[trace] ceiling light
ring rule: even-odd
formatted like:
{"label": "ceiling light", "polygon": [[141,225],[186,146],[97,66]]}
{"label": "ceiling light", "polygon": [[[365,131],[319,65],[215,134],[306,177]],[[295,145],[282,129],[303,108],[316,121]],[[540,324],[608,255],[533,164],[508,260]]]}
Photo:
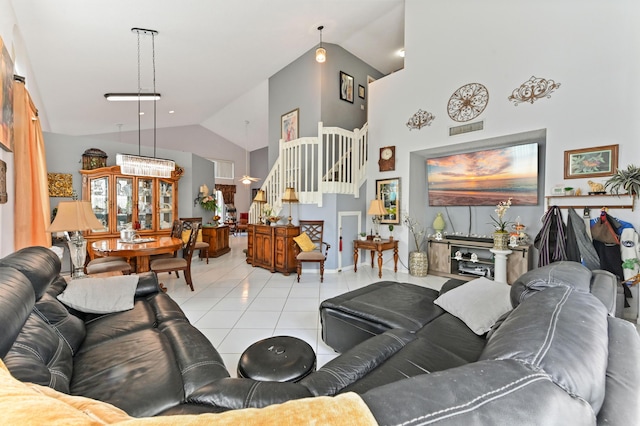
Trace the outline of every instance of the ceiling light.
{"label": "ceiling light", "polygon": [[161,93],[108,93],[103,96],[109,101],[153,101],[161,99]]}
{"label": "ceiling light", "polygon": [[404,58],[405,56],[405,49],[403,48],[399,50],[398,49],[397,54],[398,56]]}
{"label": "ceiling light", "polygon": [[[250,174],[247,174],[242,176],[239,180],[243,185],[249,185],[253,182],[259,181],[261,179],[252,177],[251,178]],[[245,148],[245,162],[246,160],[245,169],[245,173],[249,173],[249,156],[247,148]],[[248,147],[248,129],[249,121],[245,119],[245,134],[246,144]]]}
{"label": "ceiling light", "polygon": [[[158,31],[138,28],[132,28],[131,31],[137,34],[138,48],[137,62],[138,68],[138,92],[135,96],[138,103],[138,155],[116,154],[116,164],[119,165],[123,174],[130,175],[169,178],[175,169],[175,162],[168,160],[156,158],[156,102],[159,98],[156,89],[155,60],[155,37],[158,33]],[[140,152],[141,148],[141,122],[140,118],[143,113],[141,110],[141,103],[144,94],[141,93],[140,40],[140,34],[151,35],[152,51],[153,89],[152,97],[153,103],[153,157],[141,156]]]}
{"label": "ceiling light", "polygon": [[316,61],[319,63],[324,63],[326,60],[326,51],[322,46],[322,31],[324,27],[325,26],[320,26],[317,28],[320,33],[320,44],[318,48],[316,50]]}

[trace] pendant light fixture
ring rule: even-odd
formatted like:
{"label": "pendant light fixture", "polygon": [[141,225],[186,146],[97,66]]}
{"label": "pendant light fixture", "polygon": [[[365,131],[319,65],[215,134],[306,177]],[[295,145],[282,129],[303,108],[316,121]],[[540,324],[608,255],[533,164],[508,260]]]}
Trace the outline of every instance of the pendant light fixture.
{"label": "pendant light fixture", "polygon": [[316,61],[319,63],[324,63],[326,60],[326,51],[327,50],[322,47],[322,31],[324,27],[322,25],[317,28],[320,33],[320,44],[318,48],[316,50]]}
{"label": "pendant light fixture", "polygon": [[245,150],[245,172],[246,174],[242,176],[239,180],[242,184],[247,185],[251,184],[252,182],[256,182],[260,180],[259,178],[255,178],[250,176],[249,171],[249,155],[247,147],[248,145],[248,126],[250,122],[247,120],[245,120],[245,145],[246,143]]}
{"label": "pendant light fixture", "polygon": [[[156,101],[160,99],[160,95],[156,91],[155,50],[155,37],[158,33],[158,31],[148,29],[136,28],[132,28],[131,31],[137,34],[137,57],[138,79],[138,91],[135,97],[138,103],[138,155],[120,154],[116,154],[116,164],[120,166],[122,174],[131,175],[153,177],[161,177],[168,178],[175,169],[175,162],[170,160],[156,158]],[[141,35],[151,35],[152,52],[153,92],[150,94],[143,94],[141,88],[140,39]],[[153,157],[141,156],[141,101],[153,99]],[[106,95],[124,95],[122,94],[106,94],[105,98],[112,100]]]}

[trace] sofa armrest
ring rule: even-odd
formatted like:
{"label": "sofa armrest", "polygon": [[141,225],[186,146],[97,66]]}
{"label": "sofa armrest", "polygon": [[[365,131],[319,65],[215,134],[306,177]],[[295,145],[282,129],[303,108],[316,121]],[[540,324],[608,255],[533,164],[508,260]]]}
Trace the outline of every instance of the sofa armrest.
{"label": "sofa armrest", "polygon": [[135,295],[135,297],[141,297],[160,292],[161,290],[157,279],[157,275],[153,272],[138,273],[139,279]]}
{"label": "sofa armrest", "polygon": [[305,386],[314,396],[333,395],[360,379],[382,364],[410,342],[416,339],[416,335],[412,332],[401,329],[392,329],[364,341],[339,356],[326,364],[316,372],[312,373],[300,381],[301,385]]}
{"label": "sofa armrest", "polygon": [[297,383],[288,383],[260,381],[242,378],[223,378],[213,383],[204,386],[192,392],[187,398],[186,402],[207,405],[227,409],[258,408],[265,407],[269,405],[282,403],[291,400],[309,397],[313,396],[305,387]]}

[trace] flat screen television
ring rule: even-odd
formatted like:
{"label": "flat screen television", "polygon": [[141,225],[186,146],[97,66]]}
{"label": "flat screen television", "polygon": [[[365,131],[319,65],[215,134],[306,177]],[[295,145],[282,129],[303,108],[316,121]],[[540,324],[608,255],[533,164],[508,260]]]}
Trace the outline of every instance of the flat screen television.
{"label": "flat screen television", "polygon": [[513,205],[538,205],[538,143],[528,143],[512,146],[486,149],[434,158],[427,159],[427,177],[429,206],[476,206],[495,205],[511,197]]}

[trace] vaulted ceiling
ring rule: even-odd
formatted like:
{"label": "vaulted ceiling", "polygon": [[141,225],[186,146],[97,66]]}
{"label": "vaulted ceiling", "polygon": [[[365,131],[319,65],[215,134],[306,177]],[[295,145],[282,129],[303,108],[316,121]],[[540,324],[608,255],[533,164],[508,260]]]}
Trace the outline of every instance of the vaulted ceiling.
{"label": "vaulted ceiling", "polygon": [[[156,86],[163,98],[157,103],[157,128],[199,124],[239,145],[253,150],[268,145],[268,78],[307,51],[317,46],[319,39],[318,25],[324,25],[323,42],[337,44],[385,74],[403,68],[403,59],[396,55],[404,42],[404,0],[55,0],[12,0],[18,31],[15,36],[24,44],[42,105],[38,105],[45,130],[68,135],[88,135],[138,130],[137,102],[107,102],[103,95],[110,92],[136,92],[138,87],[137,57],[137,35],[130,30],[135,27],[155,30]],[[144,91],[152,91],[150,38],[143,37],[141,44],[141,86]],[[142,128],[153,128],[152,103],[143,103]]]}

